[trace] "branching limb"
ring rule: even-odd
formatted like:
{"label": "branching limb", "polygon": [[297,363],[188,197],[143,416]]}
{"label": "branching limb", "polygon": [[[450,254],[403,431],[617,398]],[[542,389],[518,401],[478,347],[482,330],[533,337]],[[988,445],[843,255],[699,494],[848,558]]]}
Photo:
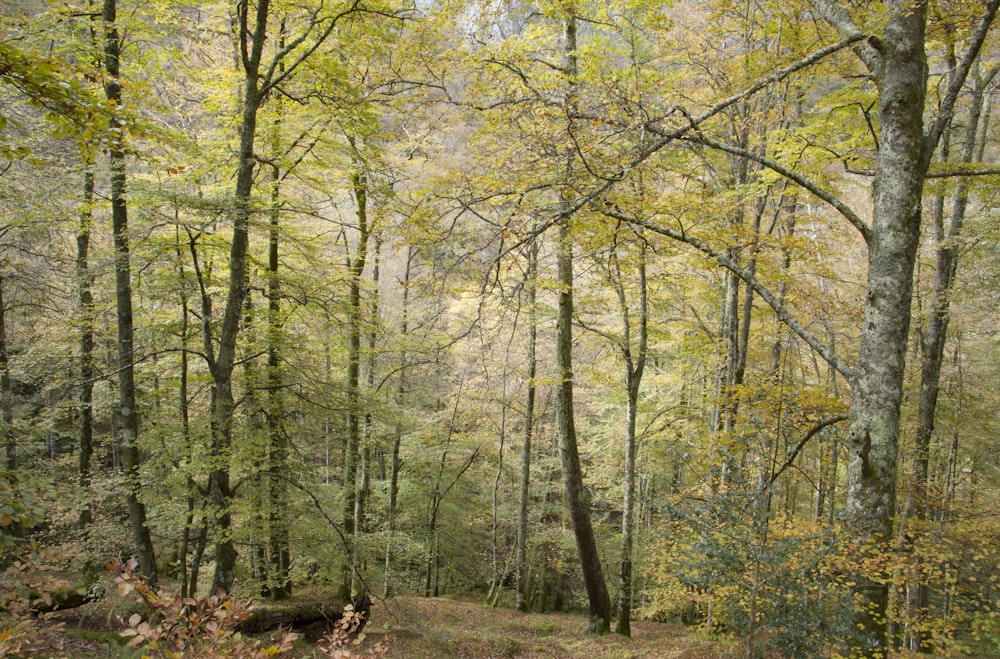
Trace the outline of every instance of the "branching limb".
{"label": "branching limb", "polygon": [[988,34],[992,23],[1000,6],[1000,0],[990,0],[976,30],[971,39],[970,44],[961,62],[949,77],[949,82],[947,90],[937,115],[926,136],[923,158],[925,172],[929,165],[941,136],[954,115],[954,107],[962,88]]}
{"label": "branching limb", "polygon": [[643,227],[657,234],[688,244],[711,258],[745,282],[771,307],[782,322],[786,325],[850,383],[854,381],[855,369],[843,363],[831,349],[810,332],[794,317],[772,292],[761,284],[758,279],[746,269],[741,267],[731,258],[715,249],[703,241],[680,231],[669,228],[643,218],[628,215],[613,207],[606,207],[599,210],[604,215],[623,222]]}
{"label": "branching limb", "polygon": [[869,243],[871,231],[865,222],[846,204],[830,192],[824,189],[804,176],[782,165],[772,159],[744,148],[732,145],[698,134],[699,135],[684,137],[685,141],[703,145],[751,160],[777,173],[795,183],[834,208],[850,222],[858,231],[867,243]]}
{"label": "branching limb", "polygon": [[768,487],[772,486],[783,472],[790,467],[801,451],[809,440],[822,430],[827,427],[849,419],[848,414],[839,414],[832,417],[827,418],[816,425],[803,437],[788,456],[783,464],[771,476],[768,483]]}

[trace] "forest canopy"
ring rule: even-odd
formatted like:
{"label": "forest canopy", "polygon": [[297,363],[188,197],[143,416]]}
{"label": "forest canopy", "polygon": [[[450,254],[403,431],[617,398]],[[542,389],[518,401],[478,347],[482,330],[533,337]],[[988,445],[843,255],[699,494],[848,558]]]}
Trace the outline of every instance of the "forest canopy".
{"label": "forest canopy", "polygon": [[[896,651],[954,654],[1000,652],[1000,401],[993,398],[1000,373],[1000,213],[997,121],[1000,42],[994,23],[1000,0],[890,0],[874,3],[821,0],[526,1],[288,0],[187,1],[62,0],[0,2],[0,414],[5,460],[0,476],[0,565],[11,584],[53,567],[86,576],[115,556],[123,580],[188,596],[239,593],[283,601],[304,585],[327,587],[339,606],[363,596],[458,594],[525,611],[587,611],[590,632],[631,634],[631,620],[680,621],[731,640],[738,656],[887,656]],[[17,608],[0,615],[0,643],[22,628]],[[2,587],[0,602],[24,597]]]}

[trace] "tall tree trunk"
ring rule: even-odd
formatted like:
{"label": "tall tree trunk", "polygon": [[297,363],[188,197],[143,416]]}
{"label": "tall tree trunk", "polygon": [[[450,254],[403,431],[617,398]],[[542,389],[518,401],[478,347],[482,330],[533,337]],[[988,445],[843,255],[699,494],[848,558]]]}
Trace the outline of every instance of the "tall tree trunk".
{"label": "tall tree trunk", "polygon": [[[573,308],[573,250],[567,217],[562,217],[559,221],[558,257],[558,296],[556,356],[558,378],[556,412],[566,500],[572,523],[589,603],[590,615],[589,632],[602,634],[610,631],[610,600],[589,514],[589,505],[584,486],[575,430],[573,397],[572,334]],[[564,17],[564,59],[563,70],[574,85],[578,74],[576,17],[571,13]],[[568,163],[567,177],[572,178],[572,166]],[[572,103],[571,94],[566,103]]]}
{"label": "tall tree trunk", "polygon": [[[78,422],[78,482],[82,493],[89,493],[92,475],[93,437],[94,339],[94,309],[92,289],[93,277],[89,267],[90,238],[93,216],[92,207],[95,189],[95,178],[92,162],[87,162],[83,178],[83,195],[77,234],[77,248],[76,271],[80,320],[80,360],[79,364],[80,384],[78,398],[79,403]],[[90,499],[88,495],[79,515],[80,526],[87,526],[93,522]]]}
{"label": "tall tree trunk", "polygon": [[638,275],[638,343],[636,353],[632,353],[631,321],[620,268],[615,256],[615,280],[619,302],[623,333],[621,345],[626,370],[625,379],[627,398],[623,495],[622,544],[619,576],[618,617],[616,633],[626,636],[632,635],[630,626],[633,591],[632,581],[635,520],[635,489],[637,445],[636,430],[639,392],[648,350],[648,317],[645,243],[640,248]]}
{"label": "tall tree trunk", "polygon": [[530,497],[531,451],[534,426],[537,361],[536,353],[537,335],[537,311],[536,306],[538,266],[538,239],[531,239],[528,249],[527,283],[528,329],[528,351],[527,355],[528,367],[520,475],[519,506],[516,543],[517,589],[515,607],[521,611],[527,611],[529,607],[527,551],[528,525],[528,513]]}
{"label": "tall tree trunk", "polygon": [[[126,166],[124,148],[124,125],[114,115],[111,120],[112,145],[109,151],[111,187],[110,193],[115,257],[117,324],[118,379],[122,438],[122,463],[125,473],[126,497],[132,534],[141,570],[149,579],[151,585],[155,586],[157,579],[157,568],[154,550],[147,522],[146,508],[140,497],[138,430],[134,374],[133,318],[130,272],[130,252],[126,195]],[[116,23],[116,0],[105,0],[103,6],[105,33],[104,51],[106,72],[105,91],[109,103],[114,107],[121,107],[120,41]]]}
{"label": "tall tree trunk", "polygon": [[[935,196],[932,215],[935,250],[935,275],[930,304],[930,313],[919,344],[921,352],[921,374],[910,491],[905,510],[906,519],[927,520],[929,455],[939,391],[940,377],[950,317],[950,297],[958,263],[957,243],[962,230],[968,199],[968,181],[962,179],[952,198],[949,230],[944,231],[944,195]],[[995,68],[985,80],[975,80],[959,162],[967,164],[982,158],[982,145],[977,145],[985,88],[1000,70]],[[915,569],[915,575],[907,587],[907,617],[913,623],[925,614],[928,603],[928,588]],[[930,651],[930,647],[921,640],[920,624],[911,627],[907,635],[909,649],[914,652]],[[948,139],[946,134],[942,139],[942,159],[948,160]],[[911,536],[919,533],[919,529],[910,529]]]}
{"label": "tall tree trunk", "polygon": [[[282,381],[280,347],[282,342],[281,293],[279,270],[280,220],[280,194],[281,172],[277,163],[271,166],[271,194],[269,214],[268,264],[267,367],[267,408],[266,421],[268,432],[268,544],[268,593],[272,600],[283,600],[291,596],[290,563],[290,542],[289,538],[287,488],[284,476],[287,469],[287,450],[284,432],[281,395]],[[278,100],[271,138],[273,155],[278,158],[280,146],[281,106]],[[279,30],[278,48],[284,48],[284,20]]]}
{"label": "tall tree trunk", "polygon": [[349,288],[348,308],[349,326],[349,337],[346,386],[348,397],[347,422],[347,440],[345,448],[343,485],[344,489],[343,512],[342,516],[344,533],[349,545],[338,595],[341,601],[350,601],[357,557],[353,540],[355,535],[355,508],[357,497],[357,473],[358,455],[361,439],[360,365],[361,357],[362,313],[361,278],[366,264],[368,236],[367,195],[367,180],[360,157],[356,155],[354,163],[355,169],[351,176],[352,191],[355,198],[359,237],[354,254],[348,256]]}
{"label": "tall tree trunk", "polygon": [[[392,595],[392,588],[390,579],[391,547],[395,530],[398,493],[398,484],[400,465],[400,453],[402,434],[402,422],[396,421],[391,454],[387,518],[387,542],[385,560],[383,596],[388,597]],[[400,335],[404,344],[408,334],[409,292],[411,268],[414,251],[412,246],[407,246],[402,287]],[[402,416],[406,390],[407,354],[405,348],[400,353],[400,374],[396,393],[397,415]]]}
{"label": "tall tree trunk", "polygon": [[227,298],[220,330],[218,352],[214,348],[209,325],[203,321],[206,354],[213,380],[210,410],[212,438],[211,455],[213,468],[209,476],[209,487],[213,506],[216,553],[212,591],[230,592],[234,583],[237,554],[232,534],[230,466],[235,404],[232,379],[236,356],[237,339],[246,291],[246,261],[249,244],[250,199],[253,186],[255,165],[254,148],[258,112],[264,100],[260,85],[260,69],[269,12],[269,0],[259,0],[256,5],[256,14],[252,29],[248,17],[249,3],[238,3],[238,32],[244,81],[242,114],[240,127],[237,173],[233,202],[233,228]]}
{"label": "tall tree trunk", "polygon": [[[925,171],[923,121],[926,80],[926,58],[924,50],[925,3],[898,3],[886,27],[881,67],[876,73],[880,96],[880,141],[873,192],[874,218],[869,249],[869,267],[864,322],[861,333],[857,375],[854,382],[849,443],[847,523],[865,543],[885,544],[891,540],[896,509],[897,453],[906,346],[908,338],[914,262],[920,230],[922,191]],[[887,649],[888,585],[872,575],[861,574],[857,580],[856,625],[863,635],[862,650],[874,655]]]}
{"label": "tall tree trunk", "polygon": [[[355,547],[360,547],[360,535],[369,531],[366,521],[368,499],[371,487],[372,452],[374,439],[374,418],[371,410],[365,410],[361,441],[360,464],[361,470],[354,510],[355,538]],[[372,239],[374,241],[372,257],[372,288],[368,328],[366,333],[365,384],[368,391],[375,391],[376,354],[379,307],[379,288],[382,241],[381,234],[376,232]],[[357,591],[361,584],[360,573],[354,572],[352,590]],[[356,561],[363,564],[365,560],[363,556],[359,560],[356,556]]]}
{"label": "tall tree trunk", "polygon": [[490,588],[486,600],[488,605],[492,607],[497,605],[505,571],[501,565],[499,545],[500,545],[499,528],[500,488],[504,467],[504,453],[506,446],[506,435],[508,409],[506,396],[507,392],[507,374],[506,369],[508,362],[505,358],[501,399],[501,422],[499,431],[498,458],[492,486],[491,507],[491,543],[492,575]]}
{"label": "tall tree trunk", "polygon": [[[188,291],[188,279],[183,264],[183,251],[180,235],[180,226],[175,208],[175,245],[178,267],[178,277],[180,281],[181,322],[180,331],[180,365],[179,363],[177,409],[180,416],[182,441],[189,459],[194,460],[194,447],[191,439],[188,397],[189,364],[188,355],[188,343],[190,335]],[[198,491],[193,477],[189,475],[186,481],[186,511],[185,522],[178,551],[179,557],[180,592],[182,596],[189,596],[189,580],[187,558],[194,521]]]}
{"label": "tall tree trunk", "polygon": [[556,347],[558,380],[556,409],[561,459],[567,505],[572,523],[589,603],[590,622],[588,632],[606,634],[610,628],[610,601],[589,513],[589,503],[584,487],[575,431],[573,400],[572,333],[573,303],[573,252],[567,224],[564,219],[559,226],[558,278],[559,290]]}
{"label": "tall tree trunk", "polygon": [[16,435],[13,428],[13,402],[9,368],[9,357],[7,345],[7,319],[6,306],[3,295],[3,279],[0,275],[0,417],[2,417],[7,469],[12,471],[17,468],[17,446]]}

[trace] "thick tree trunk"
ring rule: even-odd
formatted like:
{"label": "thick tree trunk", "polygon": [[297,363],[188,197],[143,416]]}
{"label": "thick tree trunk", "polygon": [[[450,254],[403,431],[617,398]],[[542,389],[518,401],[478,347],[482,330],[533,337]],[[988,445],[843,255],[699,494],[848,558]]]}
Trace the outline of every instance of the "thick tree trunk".
{"label": "thick tree trunk", "polygon": [[[134,374],[133,318],[130,272],[130,252],[126,198],[126,166],[123,146],[124,128],[116,117],[112,117],[112,146],[109,150],[111,188],[110,192],[115,256],[117,323],[118,378],[122,440],[122,465],[125,473],[126,497],[131,529],[141,570],[149,579],[150,584],[155,587],[157,576],[156,558],[148,526],[145,506],[140,497],[138,430]],[[120,54],[120,42],[116,24],[116,0],[105,0],[103,4],[105,69],[108,76],[104,86],[108,102],[117,107],[121,105]]]}
{"label": "thick tree trunk", "polygon": [[[920,229],[923,182],[926,171],[924,152],[923,115],[926,81],[926,60],[924,48],[925,3],[905,3],[905,9],[897,7],[888,20],[881,50],[881,66],[876,73],[880,96],[880,141],[873,192],[874,218],[869,247],[869,264],[865,313],[850,415],[847,516],[848,526],[873,551],[879,551],[892,537],[896,506],[897,455],[905,358],[909,329],[913,270]],[[862,635],[862,649],[872,655],[887,649],[888,586],[875,575],[858,574],[856,624]]]}
{"label": "thick tree trunk", "polygon": [[558,381],[556,410],[561,459],[567,504],[572,523],[589,604],[590,621],[588,631],[596,633],[608,633],[610,626],[610,601],[589,513],[589,503],[584,487],[575,431],[573,399],[572,332],[573,306],[573,252],[567,224],[564,220],[559,228],[558,276],[559,292],[556,346]]}

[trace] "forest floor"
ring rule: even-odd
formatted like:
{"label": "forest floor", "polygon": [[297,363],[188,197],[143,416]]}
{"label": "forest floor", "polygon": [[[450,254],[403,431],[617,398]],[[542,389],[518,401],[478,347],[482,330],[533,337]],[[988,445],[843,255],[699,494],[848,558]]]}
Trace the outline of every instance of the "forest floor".
{"label": "forest floor", "polygon": [[[360,648],[352,649],[351,657],[365,657],[365,651],[381,641],[389,640],[391,647],[387,657],[405,659],[448,657],[466,659],[564,658],[585,657],[589,659],[710,659],[741,655],[735,644],[710,638],[694,629],[678,625],[639,621],[632,624],[632,639],[614,635],[598,636],[585,634],[586,615],[565,613],[527,614],[504,608],[492,608],[476,601],[447,598],[398,597],[374,602],[364,641]],[[99,658],[138,659],[143,655],[157,657],[166,655],[138,651],[126,647],[120,633],[126,626],[122,621],[133,613],[145,613],[144,605],[128,603],[112,595],[101,601],[70,610],[45,615],[35,621],[30,632],[33,637],[20,651],[5,652],[5,644],[0,633],[0,657],[95,659]],[[280,656],[292,659],[310,659],[323,657],[313,641],[303,639],[296,642],[294,650]],[[319,592],[311,592],[307,598],[314,603]]]}
{"label": "forest floor", "polygon": [[613,634],[602,636],[586,634],[587,616],[579,614],[558,613],[534,614],[452,599],[405,597],[378,603],[373,609],[367,633],[376,639],[385,634],[393,637],[391,657],[422,658],[442,657],[489,658],[539,657],[544,658],[622,658],[707,659],[718,657],[723,653],[720,645],[697,635],[684,626],[647,622],[633,622],[631,639]]}
{"label": "forest floor", "polygon": [[[545,658],[615,658],[712,659],[725,655],[721,645],[683,626],[648,622],[634,622],[631,639],[612,634],[599,636],[585,634],[586,615],[565,613],[527,614],[504,608],[492,608],[480,603],[447,598],[398,597],[390,600],[378,600],[373,605],[364,643],[353,656],[364,656],[364,650],[385,639],[390,639],[391,647],[388,657],[411,659],[446,657],[481,659],[534,657]],[[37,621],[33,632],[37,635],[23,652],[6,655],[0,642],[0,656],[96,658],[110,657],[122,659],[139,658],[142,653],[124,647],[120,632],[126,626],[120,621],[143,608],[125,606],[120,600],[99,602],[74,609],[46,615]],[[323,657],[311,641],[296,641],[296,650],[281,656],[296,658]]]}

